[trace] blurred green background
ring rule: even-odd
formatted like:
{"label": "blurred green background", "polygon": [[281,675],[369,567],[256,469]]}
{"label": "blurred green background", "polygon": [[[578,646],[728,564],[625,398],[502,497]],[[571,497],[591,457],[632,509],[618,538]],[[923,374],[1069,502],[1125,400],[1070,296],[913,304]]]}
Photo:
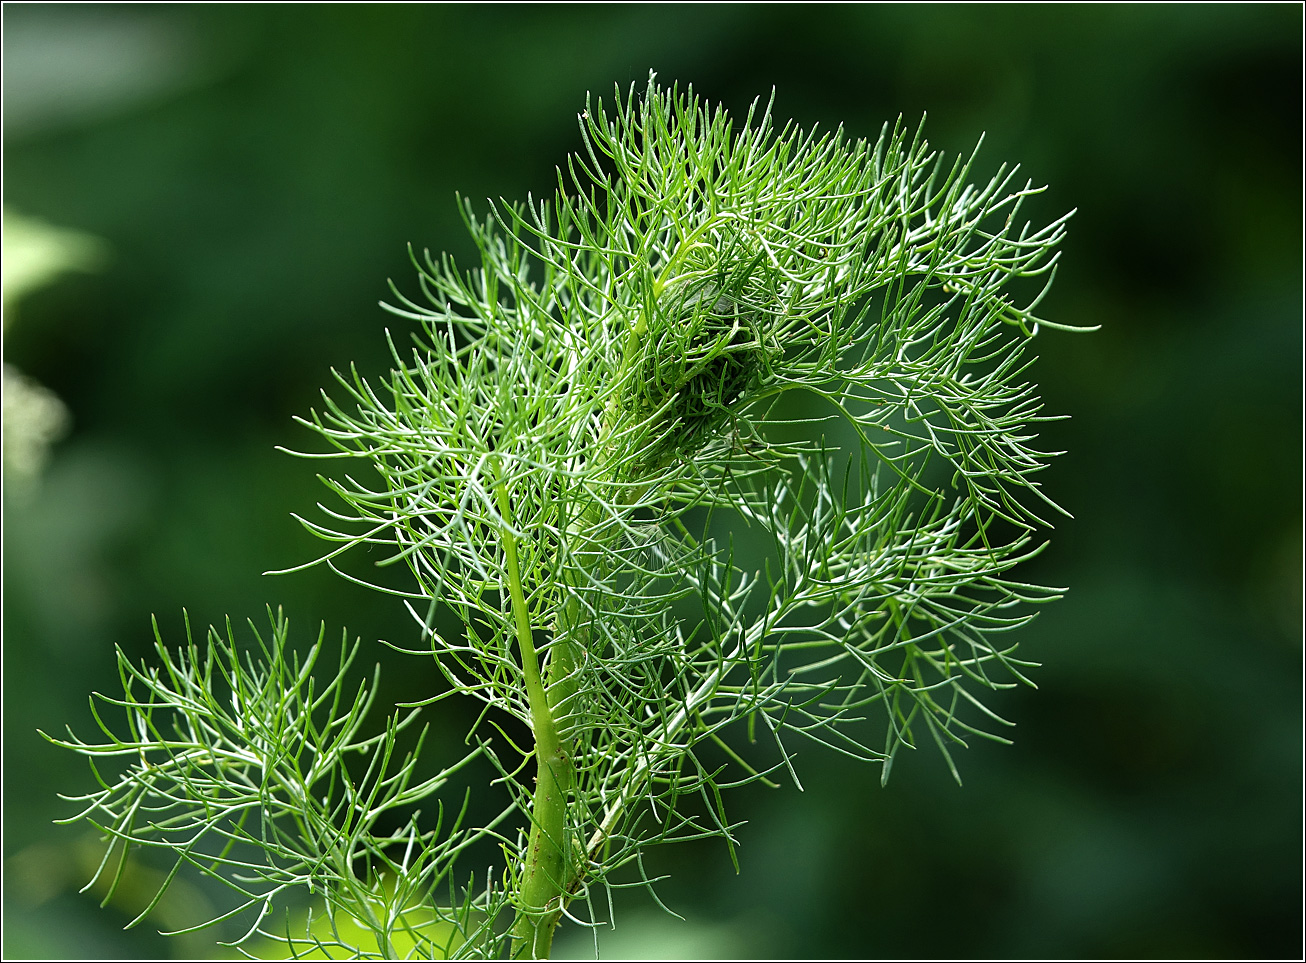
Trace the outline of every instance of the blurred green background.
{"label": "blurred green background", "polygon": [[[1100,333],[1040,335],[1035,372],[1050,411],[1074,416],[1046,426],[1044,447],[1067,451],[1045,474],[1045,488],[1073,513],[1025,575],[1072,590],[1022,634],[1040,690],[1007,693],[998,707],[1018,724],[1013,747],[978,745],[960,757],[966,787],[957,788],[932,749],[902,760],[883,791],[876,770],[809,749],[799,759],[807,791],[748,789],[728,801],[743,827],[738,877],[720,843],[662,850],[660,895],[683,923],[634,898],[602,945],[605,956],[918,957],[1300,957],[1301,946],[1302,662],[1302,9],[1298,6],[66,6],[4,5],[5,361],[61,399],[67,428],[41,469],[39,436],[24,449],[6,371],[4,530],[4,952],[9,957],[188,957],[212,943],[158,937],[157,928],[191,922],[222,895],[189,881],[163,906],[163,918],[124,933],[157,869],[143,863],[124,895],[100,911],[96,893],[78,894],[97,851],[85,830],[50,824],[73,809],[54,794],[92,788],[85,762],[39,741],[35,728],[92,735],[87,693],[114,691],[113,644],[144,657],[155,612],[170,644],[182,639],[181,608],[197,623],[254,616],[280,602],[299,626],[411,642],[413,627],[399,605],[316,572],[269,578],[258,573],[304,561],[318,546],[288,517],[320,499],[313,466],[273,450],[314,444],[290,418],[312,407],[332,365],[383,369],[386,277],[412,292],[405,245],[467,253],[453,198],[549,194],[557,165],[580,143],[574,119],[585,98],[659,73],[735,110],[776,89],[776,115],[874,137],[883,121],[927,113],[930,141],[952,155],[986,135],[980,175],[1009,160],[1050,189],[1030,210],[1041,221],[1077,207],[1047,316]],[[416,698],[434,681],[429,666],[385,658],[388,699]],[[28,391],[46,437],[60,436],[59,402]],[[593,952],[576,933],[560,951]]]}

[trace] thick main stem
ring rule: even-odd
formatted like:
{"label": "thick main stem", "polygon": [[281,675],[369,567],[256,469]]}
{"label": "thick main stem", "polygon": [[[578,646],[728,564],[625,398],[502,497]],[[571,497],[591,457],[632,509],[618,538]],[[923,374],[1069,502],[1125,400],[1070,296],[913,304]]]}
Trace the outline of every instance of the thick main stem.
{"label": "thick main stem", "polygon": [[[509,579],[509,591],[534,732],[537,775],[531,810],[531,827],[521,873],[518,909],[512,932],[512,958],[547,959],[571,875],[567,837],[568,797],[573,783],[573,763],[570,743],[558,723],[559,714],[565,711],[566,683],[574,666],[571,643],[563,641],[554,644],[549,663],[547,680],[542,678],[519,566],[516,537],[505,525],[501,531]],[[507,518],[510,506],[506,490],[501,484],[496,491],[501,513]]]}
{"label": "thick main stem", "polygon": [[[574,595],[563,605],[556,622],[544,679],[540,671],[531,622],[522,587],[515,535],[505,527],[501,530],[510,582],[510,592],[536,743],[536,787],[531,806],[531,826],[519,890],[520,904],[512,927],[512,959],[549,957],[553,935],[574,886],[582,879],[587,848],[576,841],[574,854],[567,827],[569,796],[574,784],[575,724],[578,669],[588,634],[579,603]],[[644,333],[643,325],[638,323],[629,336],[618,376],[624,376]],[[495,489],[499,510],[504,519],[510,517],[511,499],[502,483]],[[596,524],[596,508],[592,503],[576,522],[582,532]],[[580,552],[582,569],[598,564],[598,553],[592,547]],[[599,452],[605,450],[612,423],[607,417],[600,433]]]}

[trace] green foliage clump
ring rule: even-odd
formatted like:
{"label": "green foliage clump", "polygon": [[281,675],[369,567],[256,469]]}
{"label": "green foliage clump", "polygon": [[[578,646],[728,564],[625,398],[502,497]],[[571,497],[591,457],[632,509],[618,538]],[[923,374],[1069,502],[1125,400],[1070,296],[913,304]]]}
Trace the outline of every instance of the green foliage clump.
{"label": "green foliage clump", "polygon": [[[493,205],[482,219],[462,205],[481,262],[468,272],[446,257],[413,257],[422,294],[388,309],[419,328],[409,348],[392,342],[393,372],[378,385],[353,372],[337,376],[342,395],[304,421],[333,448],[312,458],[365,458],[376,482],[341,474],[323,479],[339,503],[308,528],[335,546],[318,561],[357,581],[345,558],[379,545],[412,576],[403,596],[444,685],[430,700],[461,694],[484,704],[464,757],[413,785],[414,760],[394,748],[412,713],[398,714],[380,736],[359,735],[360,711],[335,682],[313,687],[318,646],[296,663],[278,618],[262,661],[241,660],[230,636],[174,659],[160,646],[165,673],[122,665],[131,737],[64,745],[128,763],[86,800],[85,816],[120,843],[160,847],[232,886],[257,916],[249,934],[360,956],[546,956],[560,918],[598,924],[623,873],[647,885],[641,856],[649,845],[709,835],[735,841],[721,790],[792,770],[789,745],[805,737],[890,771],[901,750],[928,736],[945,754],[1000,722],[976,694],[1024,679],[1011,634],[1057,591],[1018,582],[1011,571],[1039,548],[1042,466],[1031,426],[1043,419],[1022,350],[1044,321],[1033,313],[1051,280],[1065,217],[1037,231],[1017,218],[1033,188],[1004,167],[982,187],[969,183],[971,160],[944,167],[919,134],[894,125],[872,142],[773,126],[769,107],[751,109],[743,123],[651,78],[646,92],[588,105],[580,120],[586,149],[569,161],[553,201]],[[434,802],[451,778],[476,758],[490,762],[507,797],[499,816],[478,827]],[[273,903],[292,887],[312,893],[320,920],[293,933],[271,922]],[[468,877],[454,867],[472,846],[489,842],[503,853],[503,870]],[[763,737],[774,746],[773,766],[760,771],[748,742]],[[509,718],[532,736],[528,746],[507,736]],[[412,811],[419,803],[438,812],[433,829]],[[1022,302],[1016,290],[1025,278],[1044,279]],[[381,831],[381,815],[397,813],[404,829]],[[345,937],[363,928],[374,947]]]}
{"label": "green foliage clump", "polygon": [[745,302],[710,278],[682,284],[678,290],[666,293],[657,307],[658,321],[638,346],[639,356],[622,407],[638,420],[652,419],[661,436],[644,470],[652,471],[659,461],[681,453],[692,456],[729,421],[732,405],[746,392],[759,386],[765,378],[767,365],[779,349],[770,350],[763,340],[765,328],[757,311],[748,309]]}

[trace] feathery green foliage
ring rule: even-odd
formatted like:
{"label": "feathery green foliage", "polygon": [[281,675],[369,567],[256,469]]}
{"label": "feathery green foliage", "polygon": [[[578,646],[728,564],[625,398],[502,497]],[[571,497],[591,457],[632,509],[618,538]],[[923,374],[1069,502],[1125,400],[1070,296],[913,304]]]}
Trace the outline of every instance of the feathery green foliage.
{"label": "feathery green foliage", "polygon": [[[232,886],[257,917],[250,929],[293,950],[361,956],[547,956],[560,917],[598,923],[623,872],[644,880],[641,853],[653,843],[735,833],[720,790],[792,770],[788,748],[802,736],[890,771],[901,749],[928,737],[944,754],[1002,723],[978,694],[1025,680],[1012,633],[1057,591],[1021,583],[1011,570],[1039,549],[1040,513],[1057,510],[1035,479],[1048,457],[1032,445],[1040,411],[1023,349],[1045,321],[1033,313],[1051,281],[1066,217],[1036,231],[1018,217],[1033,188],[1005,166],[980,187],[970,183],[971,159],[944,166],[920,135],[896,124],[872,142],[772,125],[769,107],[755,106],[742,123],[650,78],[646,92],[589,104],[580,119],[586,150],[569,160],[553,201],[463,209],[481,261],[468,272],[446,257],[414,256],[422,296],[387,308],[418,328],[411,347],[392,339],[393,372],[378,385],[351,371],[306,423],[331,445],[319,458],[366,458],[377,484],[340,473],[323,479],[338,501],[307,528],[334,545],[319,561],[352,580],[351,549],[378,544],[413,577],[401,595],[421,630],[414,653],[433,660],[448,684],[431,699],[463,694],[485,704],[466,756],[414,786],[412,757],[396,758],[396,737],[418,710],[396,715],[382,734],[361,735],[366,689],[351,703],[336,675],[314,674],[322,640],[297,660],[279,615],[257,661],[240,657],[230,633],[172,655],[159,643],[162,670],[121,665],[130,737],[62,745],[129,763],[84,799],[84,814],[116,841],[163,848]],[[432,830],[412,811],[476,756],[493,763],[507,792],[506,808],[485,827],[441,810]],[[294,933],[274,922],[273,901],[291,887],[307,888],[332,925]],[[497,842],[505,868],[476,878],[454,868],[470,845]],[[771,770],[759,772],[745,743],[761,738],[775,746]],[[533,746],[516,746],[496,721],[508,715],[533,734]],[[373,832],[392,809],[408,820],[400,833]],[[451,611],[462,630],[440,632]]]}

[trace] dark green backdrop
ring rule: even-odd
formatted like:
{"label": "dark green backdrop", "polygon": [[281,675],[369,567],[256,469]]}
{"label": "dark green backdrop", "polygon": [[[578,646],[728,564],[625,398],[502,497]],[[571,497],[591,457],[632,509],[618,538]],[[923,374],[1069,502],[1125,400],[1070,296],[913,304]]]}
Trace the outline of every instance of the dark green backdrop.
{"label": "dark green backdrop", "polygon": [[[736,793],[742,875],[719,844],[664,851],[662,898],[689,921],[661,918],[634,901],[605,952],[768,957],[1291,957],[1301,955],[1302,9],[1298,6],[409,6],[73,7],[4,5],[5,207],[103,238],[111,255],[97,271],[69,274],[25,299],[5,334],[5,358],[61,395],[74,419],[35,496],[6,497],[4,559],[4,919],[6,956],[186,956],[204,944],[120,929],[141,904],[134,888],[104,911],[75,891],[86,880],[90,837],[50,821],[72,810],[54,794],[91,788],[84,762],[39,742],[34,729],[91,731],[86,694],[114,689],[112,645],[144,655],[152,612],[176,644],[184,605],[200,624],[282,603],[298,624],[408,641],[413,630],[393,600],[360,592],[319,573],[265,579],[259,572],[303,561],[316,547],[288,516],[319,499],[313,467],[272,450],[313,442],[290,418],[309,409],[333,365],[383,366],[386,277],[407,285],[406,243],[465,252],[452,194],[517,198],[550,191],[556,166],[579,141],[574,118],[585,97],[659,73],[735,110],[775,89],[777,115],[873,136],[885,120],[927,114],[931,142],[953,154],[987,133],[979,171],[1013,160],[1050,189],[1033,209],[1044,220],[1077,207],[1047,315],[1100,333],[1040,336],[1035,372],[1050,411],[1074,416],[1046,427],[1045,446],[1069,452],[1046,472],[1045,487],[1074,514],[1026,574],[1071,591],[1022,635],[1040,690],[1010,693],[1000,707],[1019,723],[1013,747],[980,746],[960,756],[966,787],[956,788],[933,751],[904,759],[883,791],[876,771],[810,750],[800,760],[807,788]],[[424,665],[386,660],[390,699],[417,698],[434,679]],[[167,923],[185,922],[217,895],[191,883],[169,905]]]}

